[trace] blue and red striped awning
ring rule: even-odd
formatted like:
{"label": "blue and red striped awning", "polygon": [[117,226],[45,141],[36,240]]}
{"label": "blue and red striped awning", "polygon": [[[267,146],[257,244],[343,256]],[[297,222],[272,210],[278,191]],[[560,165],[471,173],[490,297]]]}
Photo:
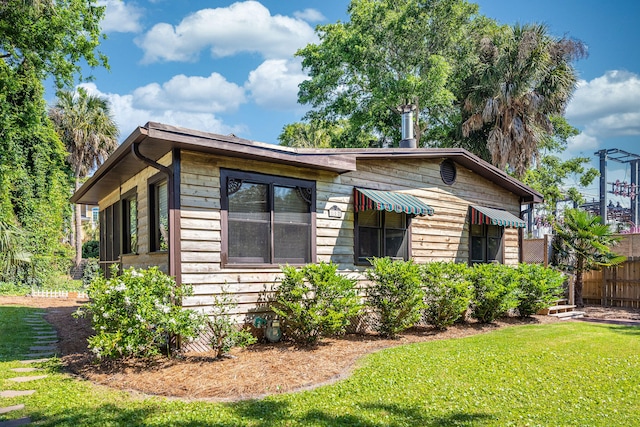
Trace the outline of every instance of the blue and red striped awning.
{"label": "blue and red striped awning", "polygon": [[411,195],[395,192],[365,189],[355,188],[354,190],[355,204],[355,211],[359,212],[367,210],[376,210],[410,214],[423,216],[424,215],[433,215],[434,211],[432,207],[423,202],[418,198]]}
{"label": "blue and red striped awning", "polygon": [[526,222],[512,214],[504,210],[480,206],[470,206],[471,224],[482,224],[495,225],[505,227],[523,228],[526,227]]}

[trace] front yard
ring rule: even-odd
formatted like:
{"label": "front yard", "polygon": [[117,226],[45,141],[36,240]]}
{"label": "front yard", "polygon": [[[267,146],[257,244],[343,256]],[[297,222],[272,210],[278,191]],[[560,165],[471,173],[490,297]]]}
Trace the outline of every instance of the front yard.
{"label": "front yard", "polygon": [[[429,341],[385,349],[369,355],[359,361],[351,376],[335,383],[312,390],[232,403],[221,403],[168,399],[118,391],[77,379],[64,372],[59,361],[46,364],[47,378],[28,385],[11,383],[6,379],[16,374],[8,370],[20,366],[19,357],[29,345],[29,329],[17,327],[20,319],[36,308],[0,307],[0,385],[2,389],[36,389],[34,395],[17,398],[0,398],[0,407],[25,403],[25,410],[0,415],[0,421],[28,415],[37,425],[54,426],[104,425],[191,426],[441,426],[457,425],[490,426],[578,425],[627,426],[635,420],[640,408],[640,328],[568,322],[514,326],[464,338]],[[193,375],[192,381],[199,381],[197,373],[184,371],[184,375]]]}

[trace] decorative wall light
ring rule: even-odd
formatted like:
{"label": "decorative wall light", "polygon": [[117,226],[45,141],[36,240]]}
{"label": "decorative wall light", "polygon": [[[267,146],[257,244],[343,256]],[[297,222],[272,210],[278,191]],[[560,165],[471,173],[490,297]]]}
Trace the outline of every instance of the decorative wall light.
{"label": "decorative wall light", "polygon": [[328,209],[328,214],[329,218],[341,218],[342,216],[342,211],[337,205],[333,205],[332,207]]}

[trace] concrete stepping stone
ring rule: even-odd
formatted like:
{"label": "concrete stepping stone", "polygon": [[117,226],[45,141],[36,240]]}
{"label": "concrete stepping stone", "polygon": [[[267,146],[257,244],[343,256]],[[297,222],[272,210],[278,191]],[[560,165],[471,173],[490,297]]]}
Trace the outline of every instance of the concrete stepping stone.
{"label": "concrete stepping stone", "polygon": [[57,349],[55,345],[35,345],[37,346],[33,346],[29,347],[29,350],[32,351],[49,351]]}
{"label": "concrete stepping stone", "polygon": [[31,424],[32,420],[28,417],[24,417],[22,418],[5,421],[0,421],[0,427],[17,427]]}
{"label": "concrete stepping stone", "polygon": [[47,377],[49,375],[41,375],[37,376],[30,376],[18,377],[8,378],[9,381],[20,383],[28,382],[43,379]]}
{"label": "concrete stepping stone", "polygon": [[[47,360],[51,357],[55,355],[55,353],[53,352],[43,352],[39,353],[28,353],[21,356],[27,359],[31,359],[29,358],[35,359],[38,361]],[[48,359],[44,359],[42,358],[46,358]],[[28,363],[30,362],[26,362],[24,363]]]}
{"label": "concrete stepping stone", "polygon": [[15,405],[6,407],[0,407],[0,414],[4,414],[10,412],[24,409],[25,405],[23,404],[17,404],[19,405]]}
{"label": "concrete stepping stone", "polygon": [[21,373],[28,372],[40,371],[42,369],[29,367],[30,368],[16,368],[10,369],[10,371],[17,372]]}
{"label": "concrete stepping stone", "polygon": [[28,396],[36,392],[36,390],[7,390],[3,391],[0,391],[0,398],[13,398],[17,397]]}
{"label": "concrete stepping stone", "polygon": [[59,338],[58,337],[56,333],[48,332],[36,332],[35,335],[36,339]]}
{"label": "concrete stepping stone", "polygon": [[60,341],[56,340],[39,340],[34,342],[35,345],[44,346],[49,346],[54,345]]}
{"label": "concrete stepping stone", "polygon": [[43,358],[37,359],[33,358],[35,359],[26,360],[22,360],[19,362],[23,364],[40,363],[46,362],[52,359],[48,358]]}

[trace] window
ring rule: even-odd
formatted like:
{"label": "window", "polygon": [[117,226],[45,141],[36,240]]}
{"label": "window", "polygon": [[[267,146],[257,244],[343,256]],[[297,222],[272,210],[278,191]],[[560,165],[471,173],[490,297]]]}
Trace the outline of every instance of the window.
{"label": "window", "polygon": [[503,227],[495,225],[481,224],[472,224],[470,232],[471,236],[470,258],[472,264],[478,263],[503,262],[502,245],[502,241]]}
{"label": "window", "polygon": [[121,202],[122,204],[122,230],[123,234],[122,243],[122,254],[131,254],[137,252],[137,199],[135,189],[125,195]]}
{"label": "window", "polygon": [[357,264],[369,264],[368,258],[375,257],[390,257],[405,260],[409,260],[408,227],[409,219],[407,214],[394,212],[373,210],[365,210],[357,213],[356,220],[357,233],[356,256]]}
{"label": "window", "polygon": [[94,226],[98,225],[99,221],[99,207],[93,207],[92,210],[92,218],[91,216],[92,223]]}
{"label": "window", "polygon": [[100,265],[107,278],[110,277],[110,266],[119,262],[120,250],[120,232],[121,218],[118,214],[120,211],[120,202],[117,202],[100,211]]}
{"label": "window", "polygon": [[150,252],[164,251],[168,251],[169,233],[168,191],[167,179],[152,183],[149,187],[150,202],[148,206],[152,207],[151,214]]}
{"label": "window", "polygon": [[226,170],[221,171],[222,190],[223,229],[226,233],[223,237],[223,261],[228,264],[305,264],[313,261],[314,255],[313,238],[314,234],[313,207],[315,203],[315,183],[311,181],[292,179],[260,174]]}

